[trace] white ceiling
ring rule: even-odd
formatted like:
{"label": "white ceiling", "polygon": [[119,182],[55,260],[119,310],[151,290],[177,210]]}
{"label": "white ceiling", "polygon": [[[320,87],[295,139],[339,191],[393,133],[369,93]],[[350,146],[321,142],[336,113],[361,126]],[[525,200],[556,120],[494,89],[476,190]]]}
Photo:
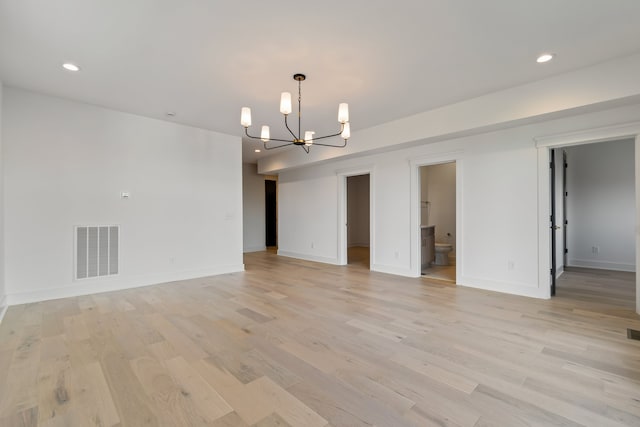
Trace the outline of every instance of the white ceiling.
{"label": "white ceiling", "polygon": [[[360,0],[288,1],[120,0],[1,0],[0,5],[0,78],[7,84],[129,112],[241,136],[239,114],[241,106],[252,106],[254,133],[259,133],[259,124],[271,124],[272,137],[285,136],[279,111],[279,92],[298,90],[291,74],[302,72],[308,76],[303,85],[303,129],[313,129],[319,134],[337,130],[337,103],[348,102],[354,131],[466,99],[640,51],[639,0]],[[543,65],[534,63],[537,55],[547,50],[558,54],[555,60]],[[244,142],[244,161],[256,161],[255,142]],[[73,74],[60,68],[64,61],[73,61],[82,67],[82,72]],[[167,118],[166,111],[176,111],[176,117]]]}

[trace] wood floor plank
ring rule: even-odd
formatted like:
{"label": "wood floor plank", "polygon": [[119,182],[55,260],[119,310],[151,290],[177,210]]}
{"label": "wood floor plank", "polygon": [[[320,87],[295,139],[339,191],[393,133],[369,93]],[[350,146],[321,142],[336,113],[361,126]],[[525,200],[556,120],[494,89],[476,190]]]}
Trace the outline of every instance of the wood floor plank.
{"label": "wood floor plank", "polygon": [[92,344],[98,355],[99,361],[114,402],[123,425],[130,426],[157,426],[161,424],[153,410],[153,405],[151,399],[145,392],[143,387],[137,379],[123,350],[109,333],[93,333],[91,338]]}
{"label": "wood floor plank", "polygon": [[178,357],[164,362],[172,376],[174,381],[181,386],[180,394],[190,400],[207,421],[213,421],[233,411],[233,409],[211,385],[207,383],[187,361],[181,357]]}
{"label": "wood floor plank", "polygon": [[78,414],[75,424],[79,425],[100,427],[105,426],[119,426],[121,421],[120,417],[113,401],[113,396],[110,390],[100,364],[96,361],[79,367],[75,367],[71,373],[74,385],[70,399],[72,399]]}
{"label": "wood floor plank", "polygon": [[640,341],[626,339],[626,328],[640,329],[640,317],[634,312],[635,274],[569,268],[557,282],[557,296],[550,300],[539,300],[461,287],[431,279],[398,277],[368,271],[366,249],[358,248],[361,261],[349,266],[336,266],[278,256],[269,251],[245,254],[246,272],[162,284],[154,286],[10,307],[0,325],[0,426],[211,426],[218,427],[379,426],[525,427],[546,425],[609,427],[640,425]]}

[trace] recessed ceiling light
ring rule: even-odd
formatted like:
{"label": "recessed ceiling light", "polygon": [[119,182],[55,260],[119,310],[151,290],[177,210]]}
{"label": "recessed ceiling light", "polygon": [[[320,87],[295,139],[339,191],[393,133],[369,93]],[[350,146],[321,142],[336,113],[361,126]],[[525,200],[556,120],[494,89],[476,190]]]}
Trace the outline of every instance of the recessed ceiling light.
{"label": "recessed ceiling light", "polygon": [[62,65],[66,70],[75,72],[80,71],[80,67],[75,64],[68,62]]}
{"label": "recessed ceiling light", "polygon": [[549,53],[543,53],[545,54],[541,54],[536,60],[536,62],[541,63],[545,63],[550,61],[551,60],[555,57],[555,54]]}
{"label": "recessed ceiling light", "polygon": [[254,151],[255,153],[259,153],[262,151],[259,149],[255,149]]}

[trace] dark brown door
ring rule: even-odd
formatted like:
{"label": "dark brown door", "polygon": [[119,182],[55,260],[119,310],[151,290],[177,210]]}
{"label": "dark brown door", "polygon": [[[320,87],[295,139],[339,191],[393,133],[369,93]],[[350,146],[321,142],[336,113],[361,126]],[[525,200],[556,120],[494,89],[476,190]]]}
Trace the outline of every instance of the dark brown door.
{"label": "dark brown door", "polygon": [[277,246],[277,221],[276,186],[276,181],[270,180],[265,180],[265,233],[265,246],[270,247]]}

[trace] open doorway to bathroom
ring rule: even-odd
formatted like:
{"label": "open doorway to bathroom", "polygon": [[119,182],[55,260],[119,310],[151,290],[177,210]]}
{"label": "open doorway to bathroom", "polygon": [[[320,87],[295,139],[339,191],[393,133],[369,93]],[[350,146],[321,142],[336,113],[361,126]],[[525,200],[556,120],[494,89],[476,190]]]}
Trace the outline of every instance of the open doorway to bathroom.
{"label": "open doorway to bathroom", "polygon": [[456,283],[456,161],[438,164],[422,166],[419,168],[420,198],[420,229],[421,251],[421,274],[426,277]]}
{"label": "open doorway to bathroom", "polygon": [[346,214],[347,234],[347,264],[355,264],[370,268],[370,174],[364,174],[362,175],[348,176],[346,179],[346,188],[347,210]]}

